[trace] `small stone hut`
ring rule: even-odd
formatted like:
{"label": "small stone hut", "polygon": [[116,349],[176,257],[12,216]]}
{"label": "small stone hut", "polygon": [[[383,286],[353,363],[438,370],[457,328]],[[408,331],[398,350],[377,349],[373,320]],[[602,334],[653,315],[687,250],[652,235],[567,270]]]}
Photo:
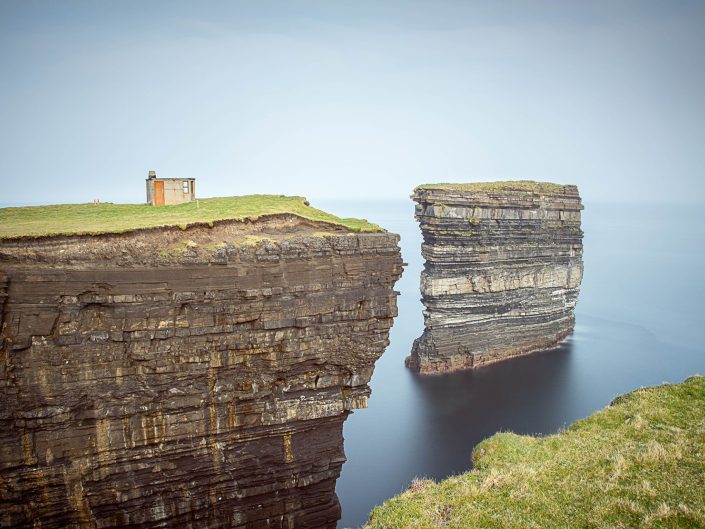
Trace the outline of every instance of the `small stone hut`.
{"label": "small stone hut", "polygon": [[157,178],[155,171],[149,171],[146,181],[147,203],[154,206],[178,204],[195,200],[195,178]]}

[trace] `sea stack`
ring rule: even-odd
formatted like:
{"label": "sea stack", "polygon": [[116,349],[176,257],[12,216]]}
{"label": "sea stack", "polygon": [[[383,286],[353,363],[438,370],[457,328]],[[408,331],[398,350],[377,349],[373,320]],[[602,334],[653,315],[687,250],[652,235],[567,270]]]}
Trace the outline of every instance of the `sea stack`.
{"label": "sea stack", "polygon": [[581,217],[582,203],[576,186],[526,181],[423,185],[415,188],[412,198],[417,202],[415,215],[423,234],[422,252],[425,262],[420,284],[424,310],[425,330],[415,343],[406,365],[423,373],[436,373],[477,367],[511,357],[553,347],[571,334],[574,326],[574,313],[583,271]]}

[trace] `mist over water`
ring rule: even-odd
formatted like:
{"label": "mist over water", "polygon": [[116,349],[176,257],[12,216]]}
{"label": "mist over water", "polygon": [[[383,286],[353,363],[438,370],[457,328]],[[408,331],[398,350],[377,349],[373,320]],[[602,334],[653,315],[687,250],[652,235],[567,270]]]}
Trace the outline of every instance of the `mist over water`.
{"label": "mist over water", "polygon": [[397,285],[399,312],[390,336],[391,344],[376,365],[368,409],[356,411],[344,424],[346,462],[336,488],[343,509],[339,527],[357,527],[365,522],[372,507],[405,489],[416,475],[439,479],[470,469],[471,450],[478,442],[500,430],[526,434],[551,434],[607,405],[615,396],[647,385],[680,381],[695,373],[705,374],[705,322],[699,301],[705,297],[705,284],[699,276],[705,268],[705,212],[696,206],[615,204],[586,204],[583,217],[585,273],[577,309],[575,334],[558,348],[467,372],[422,377],[404,368],[403,360],[424,328],[418,278],[424,263],[420,253],[421,233],[413,217],[412,201],[344,201],[312,200],[312,204],[339,215],[365,217],[400,235],[403,258],[408,265]]}

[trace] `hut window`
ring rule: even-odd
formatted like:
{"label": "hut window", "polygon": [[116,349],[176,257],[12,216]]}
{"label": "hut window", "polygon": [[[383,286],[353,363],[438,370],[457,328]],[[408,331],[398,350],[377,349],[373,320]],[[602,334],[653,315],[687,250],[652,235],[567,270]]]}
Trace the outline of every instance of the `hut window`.
{"label": "hut window", "polygon": [[189,192],[189,183],[188,181],[184,181],[183,184],[183,192],[186,194],[190,193]]}

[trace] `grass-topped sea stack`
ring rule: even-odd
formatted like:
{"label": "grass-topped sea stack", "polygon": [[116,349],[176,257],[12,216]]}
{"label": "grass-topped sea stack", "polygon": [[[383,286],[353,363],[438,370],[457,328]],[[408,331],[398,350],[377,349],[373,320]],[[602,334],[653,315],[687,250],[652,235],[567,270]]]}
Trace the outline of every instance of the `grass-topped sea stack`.
{"label": "grass-topped sea stack", "polygon": [[509,357],[555,346],[572,332],[574,325],[574,307],[577,301],[583,271],[581,217],[582,204],[576,186],[525,181],[509,182],[422,185],[416,188],[412,197],[416,202],[416,216],[423,234],[422,253],[426,261],[421,277],[422,300],[426,308],[424,333],[415,342],[407,365],[423,373],[441,372],[475,367]]}

